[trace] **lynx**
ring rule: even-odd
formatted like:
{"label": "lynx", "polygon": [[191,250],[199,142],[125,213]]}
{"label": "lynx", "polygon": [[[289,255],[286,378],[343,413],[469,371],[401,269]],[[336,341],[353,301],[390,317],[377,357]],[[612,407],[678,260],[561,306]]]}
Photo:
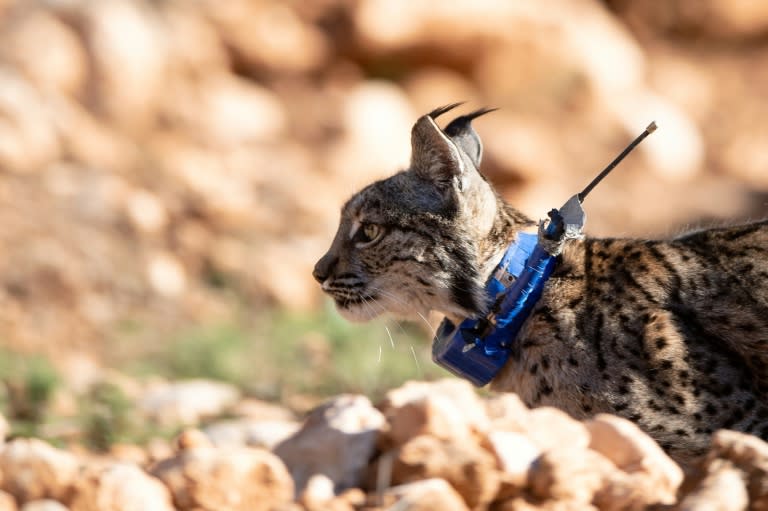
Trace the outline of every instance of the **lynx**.
{"label": "lynx", "polygon": [[[617,414],[637,423],[677,460],[685,462],[705,451],[712,431],[725,427],[768,438],[768,220],[749,224],[698,231],[670,240],[584,238],[567,242],[541,296],[513,344],[508,361],[491,383],[492,390],[516,392],[529,406],[552,405],[582,419],[603,412]],[[483,144],[470,123],[488,109],[460,116],[441,129],[435,119],[455,106],[450,104],[419,118],[412,129],[411,167],[359,190],[343,207],[339,228],[328,252],[317,262],[313,274],[345,318],[362,322],[385,312],[407,317],[438,310],[454,323],[484,314],[490,305],[483,286],[516,234],[535,226],[532,220],[505,202],[479,171]]]}

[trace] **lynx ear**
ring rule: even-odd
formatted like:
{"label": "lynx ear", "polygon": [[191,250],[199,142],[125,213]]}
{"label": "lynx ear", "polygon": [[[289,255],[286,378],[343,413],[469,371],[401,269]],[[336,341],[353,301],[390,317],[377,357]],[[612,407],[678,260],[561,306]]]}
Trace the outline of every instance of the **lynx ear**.
{"label": "lynx ear", "polygon": [[449,185],[464,172],[465,165],[459,149],[456,145],[439,127],[435,121],[436,117],[461,104],[455,103],[437,109],[419,118],[412,129],[411,138],[412,147],[411,168],[420,175],[440,185]]}
{"label": "lynx ear", "polygon": [[483,150],[482,143],[478,135],[471,125],[471,121],[480,116],[493,111],[497,110],[497,108],[483,108],[457,118],[450,122],[444,131],[450,138],[470,159],[476,168],[479,168]]}

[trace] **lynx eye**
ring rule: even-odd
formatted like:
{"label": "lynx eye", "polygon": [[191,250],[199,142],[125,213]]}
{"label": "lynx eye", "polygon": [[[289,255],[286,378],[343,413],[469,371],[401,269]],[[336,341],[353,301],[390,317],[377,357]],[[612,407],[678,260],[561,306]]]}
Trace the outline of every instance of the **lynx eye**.
{"label": "lynx eye", "polygon": [[383,229],[380,225],[374,224],[363,224],[357,231],[355,234],[355,240],[358,245],[364,245],[372,242],[378,239],[383,233]]}

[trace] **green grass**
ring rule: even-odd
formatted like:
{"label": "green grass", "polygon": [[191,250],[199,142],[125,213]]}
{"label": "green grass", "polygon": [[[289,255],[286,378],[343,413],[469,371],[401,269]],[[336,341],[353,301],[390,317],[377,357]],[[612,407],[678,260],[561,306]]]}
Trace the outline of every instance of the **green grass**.
{"label": "green grass", "polygon": [[213,325],[196,325],[158,344],[159,348],[151,356],[132,365],[131,372],[141,375],[155,374],[170,378],[208,378],[234,383],[250,395],[281,402],[293,394],[307,394],[321,398],[344,392],[363,393],[377,400],[387,390],[409,379],[429,379],[446,374],[430,361],[428,335],[412,326],[391,321],[377,321],[361,325],[347,322],[330,306],[314,313],[292,313],[278,310],[262,311],[253,318]]}
{"label": "green grass", "polygon": [[[412,325],[386,320],[357,325],[347,322],[329,305],[314,313],[294,313],[277,310],[265,310],[254,314],[242,312],[239,317],[217,324],[196,324],[169,336],[153,333],[151,326],[134,323],[116,333],[110,345],[115,353],[122,353],[120,346],[130,345],[134,348],[129,357],[120,356],[108,362],[116,369],[138,378],[159,376],[172,380],[188,378],[207,378],[236,384],[248,395],[285,404],[298,396],[310,404],[340,393],[363,393],[376,402],[387,391],[410,379],[432,379],[448,374],[430,360],[428,334]],[[143,443],[155,436],[170,437],[178,431],[172,428],[163,429],[143,419],[130,398],[116,385],[106,382],[94,385],[85,394],[76,396],[75,416],[59,417],[51,403],[56,392],[66,383],[51,362],[44,357],[24,355],[0,348],[0,407],[12,426],[12,435],[41,437],[57,445],[76,440],[96,450],[105,450],[116,442]],[[65,438],[51,432],[69,430]],[[77,433],[73,437],[69,425],[76,425]]]}

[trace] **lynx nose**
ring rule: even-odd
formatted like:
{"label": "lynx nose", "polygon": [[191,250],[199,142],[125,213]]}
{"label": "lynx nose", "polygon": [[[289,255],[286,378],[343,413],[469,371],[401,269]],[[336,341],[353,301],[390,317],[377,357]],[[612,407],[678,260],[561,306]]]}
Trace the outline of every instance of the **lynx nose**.
{"label": "lynx nose", "polygon": [[317,262],[312,273],[313,277],[321,284],[328,279],[337,261],[336,257],[328,253],[327,253]]}

